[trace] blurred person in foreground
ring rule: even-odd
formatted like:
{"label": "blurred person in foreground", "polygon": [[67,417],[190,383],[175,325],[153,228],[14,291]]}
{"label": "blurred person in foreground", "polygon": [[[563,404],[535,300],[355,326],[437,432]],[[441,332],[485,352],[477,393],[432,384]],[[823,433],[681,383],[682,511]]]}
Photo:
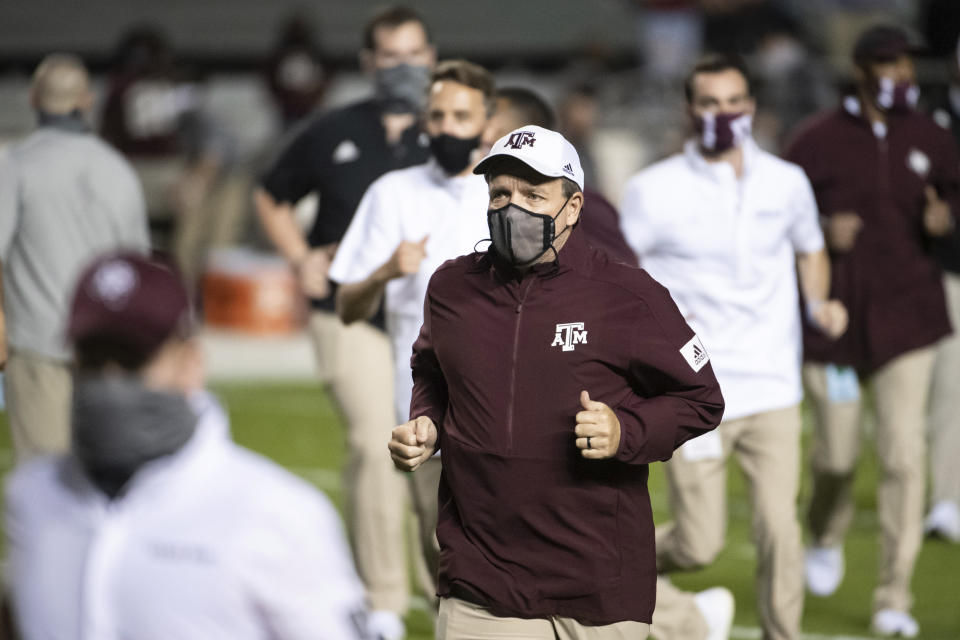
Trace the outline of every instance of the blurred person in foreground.
{"label": "blurred person in foreground", "polygon": [[68,297],[82,268],[95,256],[108,249],[125,248],[146,252],[149,244],[144,199],[141,188],[129,164],[91,131],[88,119],[93,100],[87,71],[79,57],[54,53],[44,58],[34,74],[30,99],[38,119],[38,129],[26,139],[8,148],[0,160],[0,255],[3,296],[1,316],[5,316],[0,342],[4,351],[0,358],[5,364],[4,388],[15,454],[18,462],[37,454],[66,452],[69,443],[70,355],[63,342]]}
{"label": "blurred person in foreground", "polygon": [[[488,202],[485,181],[471,172],[478,159],[481,135],[493,109],[494,81],[488,70],[463,60],[441,61],[432,74],[423,126],[430,139],[431,159],[428,163],[387,173],[370,185],[339,247],[330,270],[330,278],[339,284],[337,295],[337,313],[346,324],[370,319],[383,303],[394,363],[395,422],[405,422],[409,413],[413,382],[410,373],[410,355],[423,321],[423,304],[429,279],[442,262],[471,252],[487,235],[487,227],[481,214]],[[410,480],[421,532],[421,546],[436,590],[439,551],[435,535],[440,460],[435,456]]]}
{"label": "blurred person in foreground", "polygon": [[800,127],[785,156],[805,168],[816,196],[833,265],[830,289],[849,309],[850,329],[840,340],[830,340],[808,324],[805,330],[804,381],[814,406],[813,489],[807,521],[811,540],[806,556],[806,584],[813,595],[828,596],[838,588],[844,574],[843,543],[854,513],[853,480],[861,442],[860,381],[871,383],[876,417],[875,437],[880,469],[877,506],[881,531],[878,582],[873,598],[872,629],[880,635],[917,636],[920,627],[910,613],[912,605],[911,581],[922,538],[926,476],[925,423],[936,342],[951,333],[943,289],[942,273],[933,255],[936,246],[953,243],[960,197],[960,160],[950,134],[914,108],[918,95],[910,40],[900,27],[881,25],[862,31],[853,50],[857,94],[845,97],[840,107],[818,115]]}
{"label": "blurred person in foreground", "polygon": [[[960,466],[956,463],[960,455],[960,394],[957,389],[960,382],[960,308],[960,233],[953,233],[953,243],[935,243],[933,250],[944,276],[944,287],[953,334],[943,339],[937,346],[930,395],[928,422],[931,474],[930,509],[925,521],[925,533],[955,543],[960,543]],[[939,126],[950,131],[956,144],[960,145],[960,40],[951,55],[949,82],[934,97],[932,116]]]}
{"label": "blurred person in foreground", "polygon": [[[695,594],[679,590],[665,578],[657,581],[657,601],[650,632],[658,640],[725,640],[733,621],[734,606],[732,594],[724,588],[714,588]],[[620,229],[620,218],[615,208],[600,194],[584,185],[584,203],[578,224],[578,233],[582,233],[587,243],[613,259],[632,266],[637,264],[636,256],[627,244]],[[496,110],[483,137],[494,140],[486,148],[511,131],[529,125],[551,128],[554,122],[552,110],[544,100],[531,90],[521,87],[509,87],[497,91]]]}
{"label": "blurred person in foreground", "polygon": [[727,405],[723,422],[716,430],[681,447],[666,466],[673,520],[657,532],[658,566],[662,572],[698,569],[711,564],[725,544],[727,459],[735,455],[747,479],[752,500],[753,537],[758,557],[756,578],[759,615],[764,639],[797,640],[800,636],[803,596],[801,530],[795,508],[800,479],[801,325],[798,281],[806,311],[816,329],[835,339],[847,326],[844,305],[829,299],[829,262],[810,184],[800,167],[783,161],[760,149],[750,134],[756,108],[748,71],[739,55],[710,54],[695,64],[685,83],[688,112],[697,135],[686,143],[684,151],[641,171],[627,185],[621,210],[624,233],[644,269],[669,290],[686,319],[708,345]]}
{"label": "blurred person in foreground", "polygon": [[231,442],[225,411],[205,392],[201,346],[195,338],[186,288],[170,268],[132,253],[118,252],[100,257],[83,271],[72,297],[68,334],[76,360],[70,453],[37,458],[16,468],[6,485],[5,526],[13,618],[23,640],[155,637],[204,640],[212,638],[248,639],[358,640],[367,638],[363,588],[353,568],[339,518],[331,503],[313,487],[267,460]]}
{"label": "blurred person in foreground", "polygon": [[647,485],[648,463],[669,458],[676,446],[713,428],[720,420],[724,403],[702,344],[685,322],[667,292],[642,271],[616,262],[587,245],[577,226],[583,203],[583,173],[574,147],[557,132],[526,125],[503,136],[474,170],[488,182],[491,248],[446,262],[431,277],[424,306],[424,322],[411,359],[414,388],[409,421],[395,428],[389,446],[398,468],[415,471],[442,449],[442,469],[437,533],[441,548],[437,637],[441,640],[513,637],[531,640],[647,638],[654,607],[656,576],[653,523]]}
{"label": "blurred person in foreground", "polygon": [[[496,108],[483,135],[483,148],[488,151],[497,140],[513,130],[526,125],[533,125],[552,130],[556,125],[556,120],[552,107],[536,92],[524,87],[505,87],[496,92]],[[624,239],[620,227],[619,215],[614,207],[599,191],[589,186],[585,177],[583,209],[578,227],[590,245],[605,252],[611,258],[632,266],[636,266],[636,257]]]}
{"label": "blurred person in foreground", "polygon": [[[310,328],[322,381],[328,383],[346,423],[349,458],[345,471],[346,510],[357,567],[370,595],[373,623],[388,640],[404,637],[402,617],[407,608],[409,591],[404,550],[404,518],[408,501],[408,482],[393,469],[382,442],[394,420],[394,384],[390,341],[386,334],[382,308],[368,320],[345,326],[335,313],[335,287],[328,278],[329,266],[367,188],[379,177],[391,170],[422,164],[429,159],[429,150],[419,122],[436,56],[425,25],[418,13],[397,5],[375,13],[366,26],[360,65],[374,79],[374,97],[304,121],[263,176],[253,198],[262,226],[276,248],[295,270],[303,292],[312,302]],[[293,217],[296,203],[313,192],[320,200],[312,228],[305,235]]]}

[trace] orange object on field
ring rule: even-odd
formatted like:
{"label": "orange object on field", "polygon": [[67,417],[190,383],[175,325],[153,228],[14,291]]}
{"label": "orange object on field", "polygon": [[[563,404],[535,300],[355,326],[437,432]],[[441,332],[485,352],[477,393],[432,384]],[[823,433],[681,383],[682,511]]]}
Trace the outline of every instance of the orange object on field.
{"label": "orange object on field", "polygon": [[305,306],[293,272],[282,258],[242,249],[231,248],[212,251],[203,279],[202,287],[203,313],[206,325],[214,328],[227,329],[262,335],[288,334],[302,327],[306,318]]}

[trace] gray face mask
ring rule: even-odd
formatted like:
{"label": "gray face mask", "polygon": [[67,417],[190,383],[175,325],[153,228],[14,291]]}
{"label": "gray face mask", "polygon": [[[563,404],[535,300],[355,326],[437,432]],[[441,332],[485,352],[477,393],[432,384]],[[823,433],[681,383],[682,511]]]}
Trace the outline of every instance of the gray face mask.
{"label": "gray face mask", "polygon": [[152,391],[144,388],[141,381],[133,376],[112,375],[108,376],[87,376],[82,374],[75,377],[73,397],[72,449],[94,483],[111,498],[119,494],[124,485],[143,464],[159,457],[176,452],[188,441],[195,429],[197,419],[184,394]]}
{"label": "gray face mask", "polygon": [[426,102],[426,93],[430,77],[430,69],[426,66],[405,64],[402,64],[387,68],[378,68],[375,72],[375,78],[376,96],[385,112],[392,113],[420,113]]}
{"label": "gray face mask", "polygon": [[[553,250],[553,243],[558,236],[555,232],[555,221],[567,204],[569,197],[554,216],[535,213],[512,203],[498,209],[488,209],[488,225],[493,246],[498,254],[513,266],[526,266],[534,262],[548,251]],[[566,227],[560,235],[568,231],[570,227]]]}

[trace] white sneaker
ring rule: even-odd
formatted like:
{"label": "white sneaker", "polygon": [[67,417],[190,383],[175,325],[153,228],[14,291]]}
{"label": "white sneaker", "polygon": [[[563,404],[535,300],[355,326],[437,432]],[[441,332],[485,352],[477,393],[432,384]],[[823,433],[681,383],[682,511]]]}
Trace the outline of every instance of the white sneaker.
{"label": "white sneaker", "polygon": [[916,620],[908,613],[893,609],[883,609],[874,614],[872,620],[872,631],[880,636],[891,637],[895,636],[907,638],[913,638],[917,636],[919,632],[919,626]]}
{"label": "white sneaker", "polygon": [[728,640],[734,616],[735,602],[732,593],[726,587],[715,587],[697,593],[694,597],[695,604],[707,622],[709,631],[706,640]]}
{"label": "white sneaker", "polygon": [[814,595],[823,597],[832,595],[838,588],[844,576],[844,559],[842,547],[809,547],[805,554],[805,572],[807,588]]}
{"label": "white sneaker", "polygon": [[924,529],[927,535],[937,536],[956,544],[960,542],[960,507],[952,501],[944,500],[936,503],[931,510],[926,519]]}
{"label": "white sneaker", "polygon": [[376,640],[402,640],[406,637],[405,626],[400,616],[395,612],[387,610],[374,610],[369,613],[367,627],[369,635]]}

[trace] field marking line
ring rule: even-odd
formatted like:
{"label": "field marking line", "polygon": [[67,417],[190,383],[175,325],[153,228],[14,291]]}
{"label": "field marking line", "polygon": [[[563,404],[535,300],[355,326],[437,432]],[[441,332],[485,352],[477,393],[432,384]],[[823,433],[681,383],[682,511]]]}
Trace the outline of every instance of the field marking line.
{"label": "field marking line", "polygon": [[[756,627],[748,627],[734,626],[731,630],[729,638],[733,640],[759,640],[763,637],[762,630]],[[875,640],[875,636],[861,636],[837,635],[818,633],[801,633],[800,640]]]}

